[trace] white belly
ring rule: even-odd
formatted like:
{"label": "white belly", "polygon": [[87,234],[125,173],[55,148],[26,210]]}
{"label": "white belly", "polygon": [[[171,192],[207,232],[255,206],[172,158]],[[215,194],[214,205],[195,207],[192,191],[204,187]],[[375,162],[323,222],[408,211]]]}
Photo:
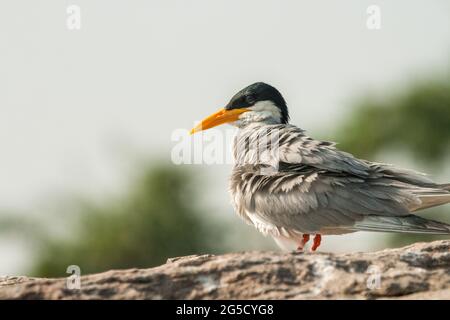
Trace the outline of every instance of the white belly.
{"label": "white belly", "polygon": [[272,237],[280,248],[284,250],[291,251],[296,249],[301,243],[303,234],[300,232],[286,229],[282,227],[278,227],[267,221],[258,215],[250,212],[246,212],[247,217],[249,218],[255,228],[264,235],[266,236],[268,235]]}

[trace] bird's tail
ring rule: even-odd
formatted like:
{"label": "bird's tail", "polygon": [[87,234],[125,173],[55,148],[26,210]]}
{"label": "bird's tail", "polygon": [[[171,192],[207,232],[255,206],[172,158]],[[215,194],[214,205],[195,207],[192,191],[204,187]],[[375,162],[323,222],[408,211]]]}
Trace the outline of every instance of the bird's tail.
{"label": "bird's tail", "polygon": [[409,208],[411,212],[433,207],[445,204],[450,203],[450,184],[439,184],[441,185],[436,185],[431,188],[422,188],[418,189],[415,193],[421,201],[420,205],[416,205]]}
{"label": "bird's tail", "polygon": [[412,214],[407,216],[399,217],[377,216],[373,215],[365,217],[363,220],[356,222],[354,226],[350,229],[357,231],[367,231],[390,232],[410,233],[431,234],[450,234],[450,225],[448,224],[424,218]]}

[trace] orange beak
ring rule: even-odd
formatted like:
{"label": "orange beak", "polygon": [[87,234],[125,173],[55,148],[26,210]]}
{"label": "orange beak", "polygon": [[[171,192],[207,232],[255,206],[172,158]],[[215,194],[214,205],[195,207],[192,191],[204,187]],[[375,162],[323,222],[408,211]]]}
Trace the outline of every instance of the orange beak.
{"label": "orange beak", "polygon": [[239,119],[240,114],[251,110],[247,109],[244,108],[240,109],[230,109],[232,110],[221,109],[217,112],[209,116],[204,119],[195,127],[190,131],[190,135],[200,131],[212,128],[219,125],[226,123],[233,122]]}

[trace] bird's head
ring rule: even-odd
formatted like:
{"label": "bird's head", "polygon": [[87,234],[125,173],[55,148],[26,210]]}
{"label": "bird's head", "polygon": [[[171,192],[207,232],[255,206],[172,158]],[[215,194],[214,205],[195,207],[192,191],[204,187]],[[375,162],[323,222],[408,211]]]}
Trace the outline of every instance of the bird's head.
{"label": "bird's head", "polygon": [[260,123],[275,124],[288,123],[289,117],[287,106],[285,101],[280,92],[275,88],[262,82],[258,82],[248,86],[237,93],[233,96],[228,104],[217,112],[203,119],[196,127],[191,130],[191,134],[217,126],[226,123],[234,125],[238,127],[243,127],[251,123],[259,122]]}

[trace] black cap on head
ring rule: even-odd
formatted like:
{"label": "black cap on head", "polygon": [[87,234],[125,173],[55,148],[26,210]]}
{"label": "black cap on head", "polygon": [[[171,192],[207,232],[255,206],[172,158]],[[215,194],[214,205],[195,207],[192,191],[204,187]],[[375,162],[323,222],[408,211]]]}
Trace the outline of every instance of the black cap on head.
{"label": "black cap on head", "polygon": [[282,123],[288,123],[289,119],[289,115],[286,103],[280,92],[275,88],[265,83],[261,82],[258,82],[248,86],[240,91],[232,97],[230,101],[225,108],[228,110],[233,109],[244,108],[248,108],[254,105],[258,102],[263,101],[270,101],[280,110]]}

